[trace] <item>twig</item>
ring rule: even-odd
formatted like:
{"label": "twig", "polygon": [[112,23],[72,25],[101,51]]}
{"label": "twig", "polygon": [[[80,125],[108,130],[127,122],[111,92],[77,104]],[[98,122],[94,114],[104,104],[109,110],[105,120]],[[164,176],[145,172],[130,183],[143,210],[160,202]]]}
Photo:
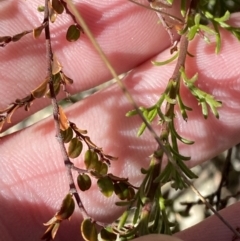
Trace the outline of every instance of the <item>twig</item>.
{"label": "twig", "polygon": [[172,15],[169,13],[164,12],[159,9],[150,7],[142,4],[136,1],[132,0],[127,0],[133,3],[149,10],[151,10],[157,13],[165,15],[170,17],[177,21],[179,23],[183,24],[183,23],[182,19],[179,18],[173,15]]}
{"label": "twig", "polygon": [[88,218],[89,216],[86,211],[81,200],[76,188],[72,174],[71,169],[73,165],[71,161],[70,161],[60,132],[59,111],[59,107],[56,99],[56,95],[54,89],[52,74],[52,60],[53,54],[52,52],[51,41],[49,25],[49,13],[48,4],[49,0],[45,0],[44,22],[48,23],[47,24],[45,28],[46,49],[47,57],[47,74],[49,78],[49,87],[51,99],[53,110],[53,115],[56,133],[57,140],[58,140],[62,155],[66,169],[68,180],[69,185],[70,189],[69,192],[73,194],[78,205],[84,218]]}
{"label": "twig", "polygon": [[216,205],[216,209],[219,210],[220,210],[220,205],[221,197],[222,187],[227,184],[228,175],[231,164],[231,159],[232,149],[231,147],[228,151],[224,164],[224,166],[222,170],[221,180],[219,184],[218,188],[215,194],[217,198]]}
{"label": "twig", "polygon": [[60,0],[60,1],[63,5],[65,9],[66,13],[70,15],[73,21],[81,32],[82,31],[84,34],[84,31],[82,27],[78,24],[75,17],[69,10],[65,1],[64,0]]}

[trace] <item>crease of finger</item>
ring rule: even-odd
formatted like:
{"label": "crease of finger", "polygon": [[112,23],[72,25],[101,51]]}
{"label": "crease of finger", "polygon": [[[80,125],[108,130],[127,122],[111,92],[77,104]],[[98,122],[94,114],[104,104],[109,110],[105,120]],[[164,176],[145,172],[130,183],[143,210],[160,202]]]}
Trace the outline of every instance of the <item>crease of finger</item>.
{"label": "crease of finger", "polygon": [[[146,60],[169,45],[169,40],[164,30],[158,25],[154,14],[128,2],[117,1],[109,5],[105,2],[97,7],[93,2],[76,3],[76,7],[83,12],[87,22],[93,30],[93,33],[108,56],[111,62],[118,73],[123,73],[133,68]],[[31,33],[19,41],[8,45],[3,50],[3,54],[0,60],[0,77],[4,83],[0,90],[0,94],[2,97],[0,104],[1,109],[5,108],[17,98],[20,99],[26,96],[44,80],[46,71],[45,60],[45,45],[43,36],[33,42]],[[51,26],[53,33],[52,40],[54,52],[60,63],[64,66],[63,70],[68,76],[74,80],[74,84],[68,87],[68,91],[72,94],[85,90],[111,79],[110,74],[98,55],[89,42],[86,36],[82,35],[81,39],[75,43],[68,43],[65,38],[66,30],[71,21],[70,17],[59,17],[60,21],[58,21]],[[1,15],[0,19],[4,17],[3,25],[1,29],[11,29],[10,35],[22,30],[23,25],[29,26],[41,24],[41,13],[37,13],[37,1],[14,3],[12,8],[9,8],[5,15]],[[30,112],[18,111],[7,128],[21,121],[28,116],[46,106],[49,102],[45,100],[38,101],[31,107]],[[25,12],[21,17],[21,21],[15,24],[16,19],[7,18],[11,11],[15,12],[14,16],[18,17]],[[37,17],[30,13],[35,10]],[[159,41],[162,37],[165,41]],[[120,5],[119,9],[116,5]],[[128,16],[125,12],[129,12]]]}

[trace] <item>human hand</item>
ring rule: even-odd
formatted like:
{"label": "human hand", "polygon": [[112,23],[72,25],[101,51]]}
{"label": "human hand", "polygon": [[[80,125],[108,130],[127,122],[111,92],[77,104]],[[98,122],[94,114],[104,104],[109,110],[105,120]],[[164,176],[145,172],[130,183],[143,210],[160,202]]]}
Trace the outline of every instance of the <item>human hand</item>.
{"label": "human hand", "polygon": [[[1,209],[0,232],[3,240],[35,240],[42,235],[45,229],[42,225],[56,212],[64,195],[68,192],[68,186],[65,169],[56,139],[52,118],[48,118],[31,127],[1,139],[0,199]],[[174,64],[157,68],[152,65],[149,59],[165,60],[169,55],[169,39],[165,30],[156,24],[157,18],[155,14],[128,2],[118,1],[94,1],[83,3],[78,2],[77,6],[118,73],[134,69],[125,79],[126,85],[139,105],[152,105],[162,92],[174,68]],[[187,59],[186,67],[189,76],[199,72],[199,85],[223,102],[223,107],[219,110],[220,120],[210,115],[208,121],[204,119],[194,98],[183,88],[185,103],[194,109],[187,123],[176,119],[178,129],[183,136],[195,141],[193,146],[182,146],[181,153],[192,157],[191,166],[208,159],[239,142],[240,125],[238,119],[240,114],[239,105],[239,77],[238,58],[236,54],[240,49],[239,43],[226,32],[223,32],[223,46],[220,54],[215,56],[214,45],[207,45],[199,37],[190,44],[190,52],[197,57]],[[94,142],[103,148],[104,152],[118,157],[118,161],[112,165],[111,172],[123,176],[128,176],[133,183],[138,183],[141,179],[139,168],[148,164],[148,157],[156,147],[154,140],[147,132],[140,138],[136,138],[136,130],[140,123],[139,117],[125,118],[126,112],[132,109],[118,86],[115,85],[76,104],[66,110],[67,117],[76,123],[79,128],[86,129]],[[18,98],[22,98],[42,82],[46,74],[45,48],[43,36],[33,41],[32,36],[26,36],[19,42],[11,43],[1,50],[0,73],[2,83],[0,91],[1,97],[0,110]],[[87,89],[110,79],[110,74],[85,35],[81,36],[80,40],[75,43],[68,43],[65,39],[65,32],[72,20],[60,17],[52,27],[52,41],[53,49],[63,67],[63,71],[75,81],[68,89],[71,94]],[[9,1],[1,1],[0,19],[1,23],[0,36],[12,35],[27,29],[31,29],[42,21],[42,14],[36,12],[38,1]],[[105,198],[93,188],[82,195],[85,208],[98,220],[111,222],[121,211],[113,204],[114,200]],[[79,234],[80,213],[77,209],[70,221],[62,224],[56,240],[76,239]],[[29,115],[49,104],[49,100],[35,100],[29,113],[20,110],[15,113],[12,119],[12,124],[18,123]],[[224,226],[218,233],[213,232],[211,237],[220,240],[217,235],[227,230]],[[192,234],[183,236],[186,241],[197,237]],[[235,208],[230,218],[236,222],[233,215],[237,213]],[[79,159],[76,164],[82,166]]]}

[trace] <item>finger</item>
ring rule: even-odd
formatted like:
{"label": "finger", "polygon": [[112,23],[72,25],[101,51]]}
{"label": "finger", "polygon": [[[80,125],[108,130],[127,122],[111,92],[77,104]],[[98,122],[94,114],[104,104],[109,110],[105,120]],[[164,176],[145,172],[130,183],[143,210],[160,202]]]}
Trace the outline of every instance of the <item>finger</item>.
{"label": "finger", "polygon": [[[53,121],[49,119],[4,139],[0,148],[2,159],[2,167],[0,171],[2,178],[0,186],[5,203],[12,203],[17,206],[19,215],[26,215],[25,206],[31,199],[32,206],[31,215],[27,215],[26,220],[30,226],[36,226],[46,221],[45,217],[55,212],[68,188],[63,162],[55,136]],[[192,157],[189,165],[194,165],[198,162],[209,158],[239,141],[238,133],[240,128],[238,121],[239,114],[238,101],[239,91],[238,87],[239,73],[233,71],[236,55],[232,52],[232,48],[239,52],[238,42],[223,31],[223,47],[220,57],[214,59],[214,63],[221,67],[217,73],[217,83],[212,73],[214,66],[210,66],[215,55],[201,55],[200,53],[206,50],[205,43],[200,39],[196,40],[192,45],[196,51],[196,58],[187,60],[192,72],[204,71],[199,77],[199,84],[207,83],[215,88],[215,98],[225,101],[220,113],[220,121],[211,115],[208,120],[203,119],[195,100],[186,91],[184,101],[194,109],[187,123],[178,121],[177,129],[184,137],[194,140],[196,144],[185,148],[181,147],[181,152]],[[141,181],[140,167],[146,167],[149,162],[148,156],[156,149],[157,145],[147,131],[141,138],[136,138],[136,131],[140,123],[138,116],[126,120],[125,113],[132,108],[116,85],[72,106],[67,113],[69,119],[77,124],[79,128],[86,129],[93,142],[102,147],[105,153],[119,157],[118,161],[112,164],[110,172],[120,176],[129,177],[131,182],[137,184]],[[126,81],[127,86],[139,104],[147,106],[154,104],[163,90],[173,70],[174,64],[160,68],[153,67],[150,63],[146,63],[130,73]],[[89,192],[80,195],[83,197],[84,204],[90,215],[98,220],[110,222],[120,214],[121,210],[114,205],[114,198],[106,199],[93,187]],[[3,214],[4,222],[10,227],[14,226],[18,231],[19,221],[14,218],[14,210],[6,209]],[[156,59],[166,59],[170,51],[165,51]],[[76,166],[83,166],[81,158],[75,160]],[[224,75],[226,67],[229,71],[228,76]],[[203,69],[205,65],[212,68]],[[40,231],[36,227],[36,233]],[[108,206],[108,212],[105,211]]]}
{"label": "finger", "polygon": [[[112,2],[106,1],[87,1],[84,3],[77,1],[76,6],[83,16],[100,45],[108,57],[113,66],[118,73],[124,73],[150,58],[167,47],[170,43],[167,33],[157,22],[157,15],[152,11],[147,10],[127,1],[116,1]],[[26,36],[17,42],[11,43],[1,50],[0,69],[0,78],[2,81],[0,92],[1,98],[0,109],[4,109],[16,99],[24,98],[44,80],[46,76],[47,63],[46,59],[44,34],[38,39],[34,41],[31,34]],[[52,48],[63,68],[64,73],[74,80],[74,84],[67,89],[71,94],[91,88],[112,78],[109,71],[88,39],[86,35],[82,34],[80,40],[70,44],[65,37],[67,29],[73,22],[68,15],[64,14],[57,18],[56,22],[50,26],[52,35]],[[12,1],[1,2],[0,19],[1,23],[0,36],[11,35],[39,26],[43,18],[43,13],[37,12],[38,1]],[[39,99],[41,100],[35,100],[30,112],[19,111],[13,116],[11,125],[20,121],[25,117],[50,104],[49,100]]]}
{"label": "finger", "polygon": [[155,234],[151,234],[151,235],[142,236],[142,237],[135,239],[132,240],[134,241],[181,241],[181,240],[175,237],[170,236],[166,235]]}
{"label": "finger", "polygon": [[[193,240],[198,241],[222,241],[229,240],[229,241],[233,240],[234,235],[231,230],[229,230],[215,215],[208,218],[202,222],[190,228],[176,234],[175,236],[180,238],[185,241],[189,241]],[[240,204],[238,203],[237,203],[223,210],[219,212],[225,220],[229,222],[232,227],[235,228],[239,227],[240,223],[239,216],[239,212]]]}

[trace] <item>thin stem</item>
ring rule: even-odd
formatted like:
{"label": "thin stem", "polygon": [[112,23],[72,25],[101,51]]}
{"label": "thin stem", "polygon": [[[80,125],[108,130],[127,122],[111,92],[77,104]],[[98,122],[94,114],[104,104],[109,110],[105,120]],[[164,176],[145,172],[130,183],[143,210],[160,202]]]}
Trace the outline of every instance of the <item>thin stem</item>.
{"label": "thin stem", "polygon": [[219,184],[218,188],[215,195],[216,195],[217,199],[216,204],[216,209],[219,210],[223,208],[221,207],[220,206],[221,198],[221,194],[223,186],[228,184],[227,183],[227,182],[229,170],[231,166],[231,161],[232,149],[231,147],[228,151],[227,156],[225,160],[223,169],[222,170],[221,180]]}
{"label": "thin stem", "polygon": [[52,66],[52,60],[53,54],[51,44],[51,39],[49,25],[49,13],[48,4],[49,0],[45,0],[44,22],[48,23],[47,24],[45,28],[46,51],[47,55],[47,74],[49,78],[49,87],[51,99],[51,101],[53,109],[53,115],[56,133],[57,140],[58,140],[62,155],[66,169],[69,185],[70,189],[69,192],[73,194],[78,205],[84,218],[84,219],[89,217],[84,207],[76,188],[72,174],[71,170],[72,166],[73,166],[71,161],[69,159],[65,146],[60,132],[59,111],[59,107],[57,101],[53,83]]}
{"label": "thin stem", "polygon": [[[163,15],[165,15],[169,17],[170,17],[175,20],[179,23],[183,24],[183,23],[182,19],[179,18],[175,16],[160,10],[161,9],[155,8],[153,8],[142,4],[136,1],[132,0],[127,0],[133,3],[149,10],[151,10],[157,13],[159,13]],[[165,6],[166,8],[166,5]]]}

